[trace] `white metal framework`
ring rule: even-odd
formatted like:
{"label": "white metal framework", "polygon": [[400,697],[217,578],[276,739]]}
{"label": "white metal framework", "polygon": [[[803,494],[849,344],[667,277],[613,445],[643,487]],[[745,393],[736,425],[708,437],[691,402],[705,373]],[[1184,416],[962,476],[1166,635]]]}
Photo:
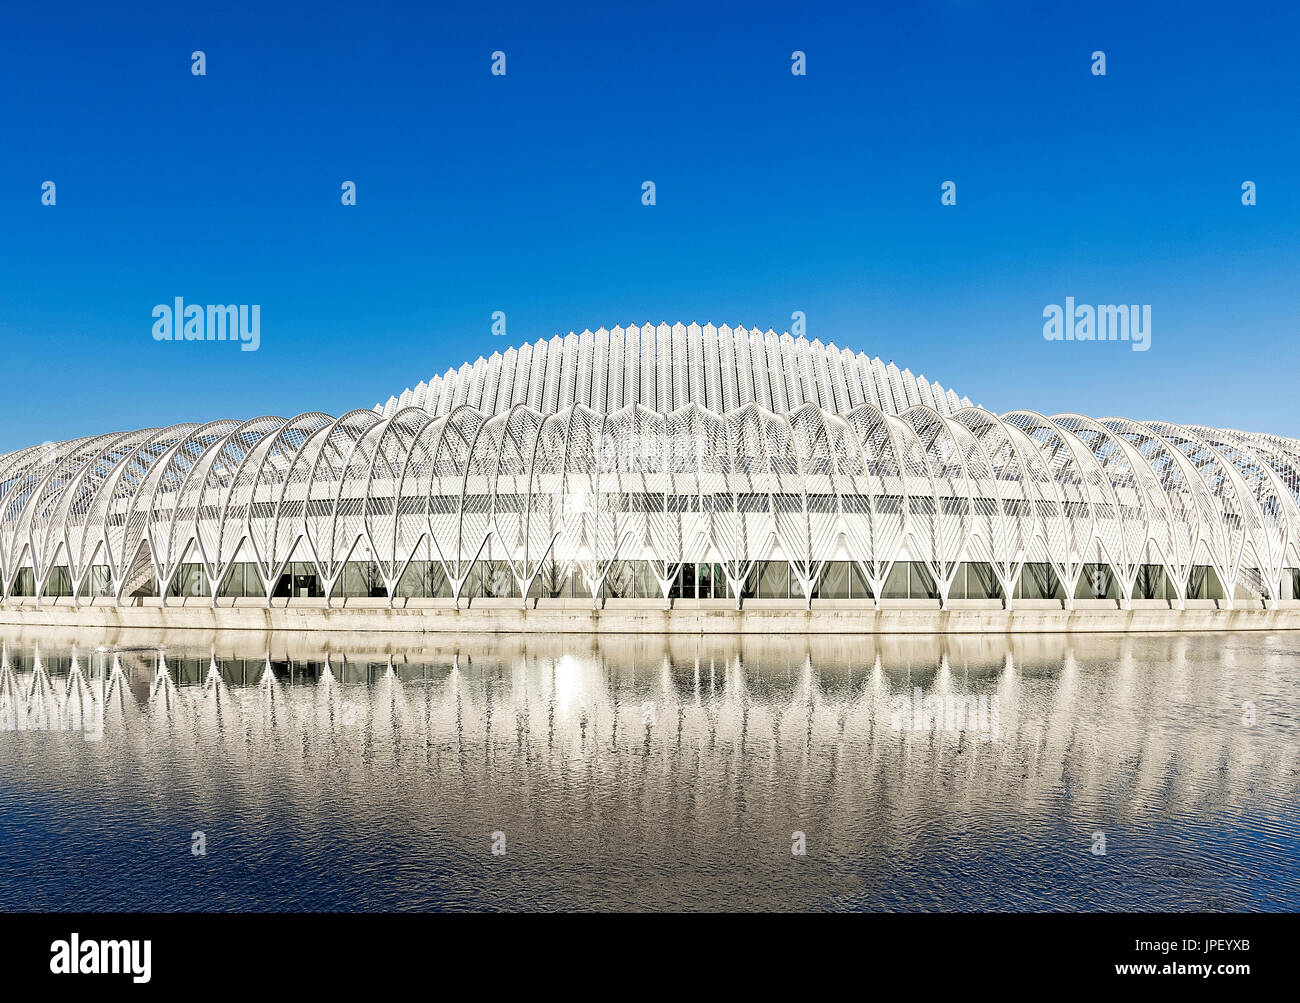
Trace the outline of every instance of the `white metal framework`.
{"label": "white metal framework", "polygon": [[1197,571],[1212,570],[1226,601],[1290,598],[1300,555],[1300,440],[1156,422],[1015,411],[998,417],[905,370],[802,338],[723,327],[651,325],[553,338],[462,367],[372,410],[180,425],[37,446],[0,457],[0,581],[4,597],[47,594],[55,575],[75,602],[95,593],[122,599],[151,584],[165,596],[182,567],[196,567],[214,598],[238,564],[251,568],[268,599],[291,561],[309,564],[327,599],[362,553],[391,599],[416,560],[439,569],[449,595],[460,602],[474,566],[490,551],[508,571],[514,596],[533,596],[544,569],[562,567],[598,598],[615,562],[639,562],[667,597],[683,566],[707,561],[739,598],[759,562],[784,561],[800,596],[811,602],[828,562],[848,562],[878,604],[898,563],[920,567],[945,606],[960,567],[978,567],[1007,606],[1013,604],[1030,567],[1058,582],[1061,601],[1071,608],[1086,569],[1104,568],[1125,605],[1151,568],[1162,572],[1171,601],[1181,608]]}
{"label": "white metal framework", "polygon": [[889,362],[769,330],[661,323],[570,333],[481,358],[402,392],[374,409],[385,417],[412,405],[438,417],[466,404],[487,414],[502,414],[520,403],[548,414],[579,404],[605,415],[634,404],[667,414],[692,402],[719,415],[752,403],[770,411],[789,414],[807,403],[840,415],[863,403],[894,414],[920,404],[950,415],[972,402]]}

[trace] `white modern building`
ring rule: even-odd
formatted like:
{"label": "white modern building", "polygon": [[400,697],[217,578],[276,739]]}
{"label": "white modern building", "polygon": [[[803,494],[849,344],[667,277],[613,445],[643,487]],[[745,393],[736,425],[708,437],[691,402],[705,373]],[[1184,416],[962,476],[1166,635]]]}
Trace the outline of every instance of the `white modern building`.
{"label": "white modern building", "polygon": [[1135,598],[1274,605],[1300,588],[1300,440],[1152,421],[1015,411],[998,416],[909,371],[833,345],[744,328],[661,324],[586,331],[512,348],[433,378],[370,410],[186,424],[36,446],[0,457],[0,579],[4,600],[129,603],[141,596],[336,598],[350,596],[547,599],[710,598],[860,599],[869,604],[897,598],[1020,600],[1110,598],[1123,607]]}

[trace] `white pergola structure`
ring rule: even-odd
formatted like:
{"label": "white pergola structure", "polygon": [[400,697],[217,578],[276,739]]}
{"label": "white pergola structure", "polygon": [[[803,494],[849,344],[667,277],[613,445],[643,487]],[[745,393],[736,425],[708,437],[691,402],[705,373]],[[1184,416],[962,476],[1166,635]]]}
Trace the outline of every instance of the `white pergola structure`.
{"label": "white pergola structure", "polygon": [[851,561],[878,602],[896,562],[921,564],[945,606],[959,565],[986,564],[1009,606],[1026,564],[1051,567],[1069,609],[1086,566],[1108,567],[1125,605],[1144,566],[1162,568],[1181,607],[1193,567],[1212,567],[1229,604],[1244,594],[1276,605],[1291,569],[1300,567],[1300,440],[1201,427],[1015,410],[999,417],[893,364],[785,334],[738,328],[660,323],[554,337],[465,365],[369,410],[179,425],[33,447],[0,457],[0,585],[7,601],[24,571],[38,598],[59,569],[79,602],[95,566],[118,603],[150,581],[165,594],[182,565],[200,565],[213,599],[235,563],[253,566],[268,598],[290,561],[310,563],[329,598],[348,563],[364,552],[391,599],[411,562],[423,551],[439,564],[458,604],[471,571],[490,543],[525,598],[548,560],[575,569],[596,599],[615,561],[646,561],[666,597],[683,563],[719,565],[735,597],[758,561],[783,560],[808,603],[827,561]]}

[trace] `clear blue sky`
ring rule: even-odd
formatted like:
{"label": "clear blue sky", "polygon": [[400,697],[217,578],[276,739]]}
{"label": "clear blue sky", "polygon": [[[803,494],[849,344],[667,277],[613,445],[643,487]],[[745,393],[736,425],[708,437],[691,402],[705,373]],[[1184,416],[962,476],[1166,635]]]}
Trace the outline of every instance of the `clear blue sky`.
{"label": "clear blue sky", "polygon": [[[549,5],[229,4],[9,4],[0,41],[0,324],[6,381],[0,447],[179,421],[365,407],[463,360],[556,332],[660,320],[787,328],[793,310],[806,312],[808,335],[897,361],[999,412],[1019,407],[1204,423],[1300,436],[1296,388],[1300,302],[1300,80],[1294,49],[1300,18],[1291,5],[921,2],[852,13],[850,4],[607,5],[562,13]],[[153,341],[151,309],[179,295],[188,302],[261,304],[261,350]],[[1071,295],[1080,303],[1151,303],[1153,347],[1044,342],[1042,309]],[[491,336],[492,311],[508,314],[509,338]],[[940,206],[942,181],[958,183],[958,206]],[[340,205],[342,181],[358,183],[358,206]],[[807,77],[790,74],[792,50],[807,52]],[[1257,182],[1258,206],[1241,206],[1242,181]],[[495,49],[507,52],[507,76],[489,74]],[[207,76],[190,74],[192,50],[206,52]],[[642,181],[656,182],[658,205],[641,206]],[[57,206],[40,205],[44,180],[57,182]],[[1089,72],[1094,49],[1106,51],[1106,77]]]}

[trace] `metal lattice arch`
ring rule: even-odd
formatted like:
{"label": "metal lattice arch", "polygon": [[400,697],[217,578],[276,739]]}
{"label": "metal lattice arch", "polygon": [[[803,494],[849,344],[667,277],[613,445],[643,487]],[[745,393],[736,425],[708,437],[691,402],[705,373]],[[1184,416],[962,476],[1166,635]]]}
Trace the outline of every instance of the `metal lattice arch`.
{"label": "metal lattice arch", "polygon": [[1049,581],[1069,609],[1090,575],[1104,574],[1125,607],[1153,568],[1165,577],[1171,602],[1181,609],[1197,574],[1212,571],[1226,603],[1291,599],[1300,555],[1300,442],[1280,437],[1166,423],[1014,411],[999,417],[895,365],[815,341],[742,328],[659,324],[559,336],[468,363],[369,410],[179,425],[47,444],[0,456],[0,583],[5,601],[23,595],[123,601],[150,588],[165,599],[181,574],[200,579],[215,603],[236,566],[269,602],[291,563],[307,566],[327,602],[335,597],[347,569],[362,562],[391,601],[420,566],[457,605],[473,594],[472,575],[487,559],[525,603],[551,577],[578,583],[594,600],[607,595],[612,568],[635,564],[667,601],[684,567],[708,563],[739,605],[760,564],[786,563],[790,592],[811,604],[829,565],[849,566],[877,607],[899,566],[914,568],[945,607],[961,570],[1011,607],[1031,574]]}

